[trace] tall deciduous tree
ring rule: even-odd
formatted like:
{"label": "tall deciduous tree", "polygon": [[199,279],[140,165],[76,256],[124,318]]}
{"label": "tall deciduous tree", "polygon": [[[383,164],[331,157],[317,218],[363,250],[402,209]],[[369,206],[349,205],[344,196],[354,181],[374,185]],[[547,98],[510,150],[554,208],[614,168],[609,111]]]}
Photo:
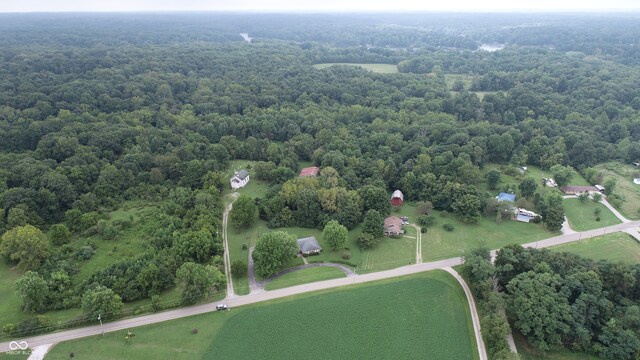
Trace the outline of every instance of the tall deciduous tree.
{"label": "tall deciduous tree", "polygon": [[379,238],[383,236],[384,232],[384,217],[376,210],[369,210],[366,214],[364,220],[362,229],[362,233],[369,234],[375,238]]}
{"label": "tall deciduous tree", "polygon": [[464,195],[453,203],[452,207],[454,211],[460,218],[463,222],[468,223],[477,223],[480,219],[480,215],[481,205],[479,197],[475,195],[468,194]]}
{"label": "tall deciduous tree", "polygon": [[325,226],[322,234],[322,238],[334,251],[344,247],[347,241],[348,232],[347,228],[342,225],[337,221],[333,220],[328,222]]}
{"label": "tall deciduous tree", "polygon": [[10,261],[17,262],[18,267],[26,270],[35,269],[42,263],[49,253],[49,244],[44,234],[37,228],[31,225],[27,225],[14,228],[6,232],[0,240],[0,253],[9,259]]}
{"label": "tall deciduous tree", "polygon": [[49,290],[47,282],[36,272],[28,271],[21,278],[16,281],[16,290],[22,299],[22,310],[29,312],[40,312],[46,309]]}
{"label": "tall deciduous tree", "polygon": [[117,316],[122,312],[123,304],[121,297],[108,288],[103,286],[98,286],[84,293],[81,303],[82,309],[87,318],[95,319],[99,316],[103,319],[109,319]]}
{"label": "tall deciduous tree", "polygon": [[267,277],[276,273],[287,263],[294,257],[298,249],[295,238],[291,235],[282,231],[276,231],[264,234],[257,240],[253,255],[256,270],[260,276]]}
{"label": "tall deciduous tree", "polygon": [[208,229],[203,229],[198,231],[190,231],[175,238],[173,246],[176,254],[182,259],[188,261],[193,261],[201,263],[208,261],[215,253],[216,248],[214,245],[214,238]]}
{"label": "tall deciduous tree", "polygon": [[522,196],[529,199],[535,194],[538,185],[535,179],[531,177],[528,177],[522,181],[519,186],[519,189]]}
{"label": "tall deciduous tree", "polygon": [[248,196],[242,195],[233,203],[233,208],[230,213],[230,217],[232,222],[236,227],[241,228],[247,228],[251,226],[254,222],[256,217],[257,209],[256,205],[254,200]]}
{"label": "tall deciduous tree", "polygon": [[507,300],[509,312],[514,315],[515,325],[526,337],[529,343],[539,351],[548,351],[553,346],[560,345],[562,341],[562,336],[570,330],[568,323],[570,322],[570,309],[568,303],[567,294],[562,288],[562,280],[560,276],[553,273],[547,263],[542,263],[533,271],[529,271],[518,275],[510,281],[507,287],[509,294]]}
{"label": "tall deciduous tree", "polygon": [[497,187],[501,180],[501,172],[495,169],[492,169],[487,173],[485,177],[486,177],[487,185],[489,189],[493,190],[497,189]]}
{"label": "tall deciduous tree", "polygon": [[363,201],[363,208],[365,212],[371,210],[375,210],[379,212],[382,216],[386,216],[390,214],[391,208],[390,201],[390,197],[386,191],[383,188],[370,185],[368,185],[359,189],[358,192]]}
{"label": "tall deciduous tree", "polygon": [[222,272],[213,266],[209,265],[205,266],[191,262],[187,262],[180,267],[176,273],[176,279],[182,290],[181,300],[183,304],[190,305],[195,303],[209,294],[211,291],[223,289],[226,285],[226,277]]}
{"label": "tall deciduous tree", "polygon": [[557,165],[553,165],[550,169],[553,175],[556,182],[560,187],[568,185],[574,176],[574,172],[573,168],[567,166]]}

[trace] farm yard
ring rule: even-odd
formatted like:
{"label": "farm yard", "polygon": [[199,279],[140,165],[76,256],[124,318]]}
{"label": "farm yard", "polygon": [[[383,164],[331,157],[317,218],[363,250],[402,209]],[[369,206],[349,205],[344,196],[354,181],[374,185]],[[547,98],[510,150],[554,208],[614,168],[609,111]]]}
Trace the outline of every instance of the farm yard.
{"label": "farm yard", "polygon": [[391,64],[375,64],[353,63],[323,63],[319,64],[312,65],[317,69],[324,69],[336,65],[356,66],[375,73],[398,73],[397,65]]}
{"label": "farm yard", "polygon": [[622,262],[630,264],[635,264],[640,263],[640,243],[628,234],[620,232],[618,232],[576,242],[552,247],[550,250],[557,251],[574,253],[584,257],[596,260],[607,260],[617,262]]}
{"label": "farm yard", "polygon": [[[131,329],[135,336],[130,342],[125,341],[123,331],[57,344],[46,359],[68,359],[72,351],[75,358],[108,359],[116,358],[139,359],[157,358],[190,359],[221,359],[271,358],[284,359],[315,358],[319,359],[334,358],[366,359],[381,358],[478,359],[465,295],[453,277],[446,273],[438,270],[400,278],[328,290],[235,308],[227,312],[217,312]],[[264,332],[265,326],[272,330]]]}
{"label": "farm yard", "polygon": [[[606,206],[600,203],[595,203],[591,200],[587,200],[582,204],[578,198],[573,198],[571,199],[566,199],[563,201],[566,216],[572,229],[576,231],[583,231],[601,228],[621,223],[621,222]],[[600,212],[596,215],[595,211],[599,211]]]}
{"label": "farm yard", "polygon": [[[493,217],[482,217],[477,224],[465,224],[452,214],[435,211],[436,223],[428,228],[428,232],[422,235],[422,254],[424,262],[462,256],[467,252],[480,246],[484,246],[490,249],[497,249],[509,244],[517,243],[521,244],[545,239],[553,236],[560,235],[560,232],[553,232],[546,230],[542,224],[524,223],[512,220],[503,220],[500,224],[496,224]],[[443,229],[443,224],[450,224],[454,226],[454,231],[447,231]]]}

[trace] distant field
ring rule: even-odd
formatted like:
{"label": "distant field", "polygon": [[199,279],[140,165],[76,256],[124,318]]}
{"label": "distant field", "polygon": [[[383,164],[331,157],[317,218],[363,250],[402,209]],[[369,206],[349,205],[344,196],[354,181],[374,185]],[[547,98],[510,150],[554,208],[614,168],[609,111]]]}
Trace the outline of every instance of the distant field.
{"label": "distant field", "polygon": [[[613,225],[621,223],[621,222],[605,205],[588,200],[582,203],[576,198],[566,199],[563,202],[566,216],[572,229],[576,231],[583,231],[595,229]],[[596,216],[594,213],[595,208],[600,208],[600,221],[596,221]]]}
{"label": "distant field", "polygon": [[[505,174],[507,167],[506,165],[491,163],[485,165],[481,170],[483,177],[492,169],[497,169],[502,173],[500,185],[497,187],[500,188],[505,185],[511,185],[515,190],[522,180],[528,177],[531,177],[538,181],[538,192],[544,194],[549,191],[560,191],[556,188],[542,187],[542,178],[548,178],[553,177],[550,171],[544,170],[537,166],[527,166],[527,171],[523,174],[517,174],[517,176],[512,176]],[[574,171],[572,179],[570,183],[575,186],[590,185],[579,173]],[[488,190],[484,181],[480,186],[481,190],[486,190],[495,195],[499,194],[499,190]]]}
{"label": "distant field", "polygon": [[640,177],[640,169],[629,164],[624,164],[617,162],[610,162],[603,164],[597,165],[596,168],[604,173],[604,180],[613,179],[617,182],[614,193],[622,196],[625,200],[615,207],[627,218],[636,220],[640,219],[640,185],[634,184],[633,177]]}
{"label": "distant field", "polygon": [[318,64],[312,65],[318,69],[324,69],[330,67],[334,65],[340,65],[357,66],[370,71],[377,73],[398,73],[397,65],[389,64],[373,64],[351,63],[321,63],[323,64]]}
{"label": "distant field", "polygon": [[[131,329],[135,336],[129,344],[125,341],[123,331],[57,344],[47,356],[47,360],[68,359],[72,351],[77,359],[258,359],[426,359],[478,359],[466,298],[461,288],[449,274],[438,270],[395,279],[334,289],[235,308],[227,312],[217,312]],[[197,334],[192,334],[192,329],[198,329]]]}
{"label": "distant field", "polygon": [[310,267],[312,268],[303,269],[286,274],[268,283],[265,287],[266,290],[272,290],[308,283],[338,278],[345,277],[345,273],[340,269],[333,267]]}
{"label": "distant field", "polygon": [[572,243],[552,247],[551,250],[557,251],[574,253],[590,259],[599,260],[621,261],[630,264],[635,264],[640,263],[640,243],[629,235],[625,233],[613,233]]}

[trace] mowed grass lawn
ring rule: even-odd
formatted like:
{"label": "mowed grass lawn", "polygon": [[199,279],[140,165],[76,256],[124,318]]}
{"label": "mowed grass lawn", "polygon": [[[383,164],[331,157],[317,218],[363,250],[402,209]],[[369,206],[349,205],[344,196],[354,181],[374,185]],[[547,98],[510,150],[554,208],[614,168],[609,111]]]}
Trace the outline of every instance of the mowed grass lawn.
{"label": "mowed grass lawn", "polygon": [[355,66],[377,73],[398,73],[397,65],[391,64],[376,64],[354,63],[322,63],[313,65],[316,69],[324,69],[336,65],[340,65]]}
{"label": "mowed grass lawn", "polygon": [[344,277],[347,275],[341,270],[334,267],[312,267],[289,273],[277,278],[270,282],[265,286],[265,290],[273,290],[297,285],[314,282]]}
{"label": "mowed grass lawn", "polygon": [[[50,351],[47,360],[67,359],[72,351],[77,359],[346,359],[478,359],[467,302],[463,292],[453,277],[438,270],[404,277],[305,294],[231,309],[227,312],[217,312],[131,329],[136,337],[128,344],[124,338],[126,330],[58,344]],[[198,334],[192,334],[192,329],[198,329]]]}
{"label": "mowed grass lawn", "polygon": [[562,252],[568,252],[577,254],[586,258],[597,260],[607,260],[616,262],[618,261],[630,264],[635,264],[640,263],[640,244],[633,238],[629,234],[618,232],[575,242],[552,247],[551,250]]}
{"label": "mowed grass lawn", "polygon": [[[422,252],[423,262],[463,256],[467,252],[480,246],[484,246],[490,249],[497,249],[509,244],[517,243],[522,244],[541,240],[562,234],[559,232],[553,232],[546,230],[542,224],[524,223],[511,220],[504,220],[499,224],[495,223],[494,217],[484,217],[476,224],[466,224],[458,220],[454,214],[449,213],[446,217],[442,217],[440,211],[434,211],[436,223],[428,228],[428,232],[422,235]],[[449,232],[444,230],[442,225],[446,223],[454,225],[454,231]]]}
{"label": "mowed grass lawn", "polygon": [[[566,216],[572,229],[576,231],[583,231],[601,228],[621,223],[621,222],[605,205],[588,200],[583,203],[582,204],[578,198],[571,198],[563,201]],[[600,209],[599,221],[596,220],[595,209]]]}
{"label": "mowed grass lawn", "polygon": [[630,164],[625,164],[618,162],[609,162],[595,166],[598,170],[603,172],[603,183],[610,179],[616,180],[616,186],[614,190],[615,194],[622,196],[624,200],[620,204],[616,204],[616,208],[627,218],[636,220],[640,220],[640,185],[633,183],[633,177],[640,177],[640,168],[634,166]]}

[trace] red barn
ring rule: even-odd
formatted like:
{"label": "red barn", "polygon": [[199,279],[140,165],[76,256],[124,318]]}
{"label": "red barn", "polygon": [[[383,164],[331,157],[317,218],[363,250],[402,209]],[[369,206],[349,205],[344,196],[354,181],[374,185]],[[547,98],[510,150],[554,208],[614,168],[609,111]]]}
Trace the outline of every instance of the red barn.
{"label": "red barn", "polygon": [[318,176],[317,175],[320,169],[318,168],[320,167],[308,167],[302,169],[299,176],[302,177]]}
{"label": "red barn", "polygon": [[392,206],[397,207],[399,207],[403,205],[403,195],[401,191],[399,190],[395,190],[393,193],[390,201]]}

